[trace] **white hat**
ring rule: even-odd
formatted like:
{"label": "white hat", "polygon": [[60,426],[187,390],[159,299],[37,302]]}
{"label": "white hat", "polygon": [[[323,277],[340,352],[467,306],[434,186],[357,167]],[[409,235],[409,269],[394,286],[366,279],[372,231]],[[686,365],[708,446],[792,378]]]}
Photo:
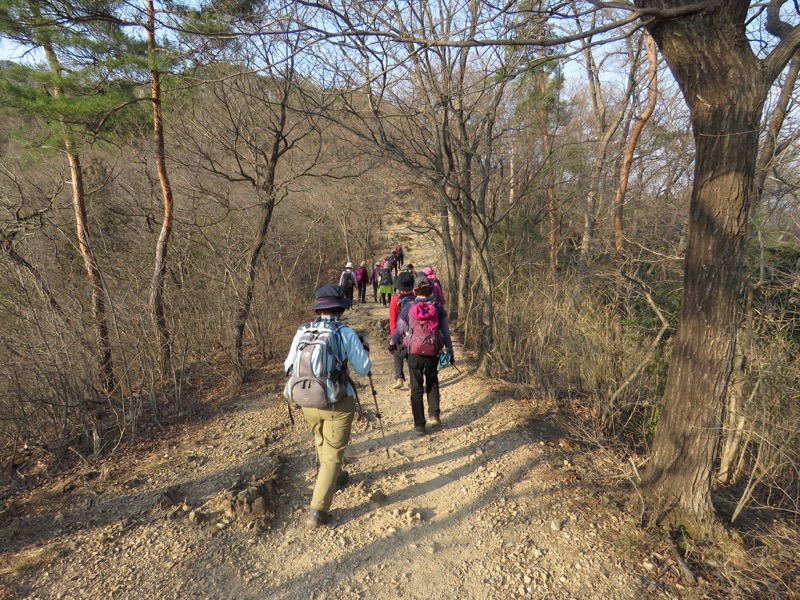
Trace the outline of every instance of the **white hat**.
{"label": "white hat", "polygon": [[349,261],[348,261],[345,266],[345,268],[353,268],[353,263]]}

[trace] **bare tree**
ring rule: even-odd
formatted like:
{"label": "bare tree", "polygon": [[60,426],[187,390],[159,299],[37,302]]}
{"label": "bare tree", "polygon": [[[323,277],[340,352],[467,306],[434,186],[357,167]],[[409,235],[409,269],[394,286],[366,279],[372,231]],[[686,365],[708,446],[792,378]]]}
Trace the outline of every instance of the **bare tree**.
{"label": "bare tree", "polygon": [[[72,78],[74,84],[74,73],[91,67],[94,53],[92,36],[103,38],[103,30],[69,21],[64,8],[56,4],[43,6],[36,2],[21,2],[4,14],[7,20],[0,23],[0,31],[19,42],[42,50],[51,76],[46,92],[63,105],[61,109],[45,108],[43,113],[59,127],[64,156],[69,166],[71,192],[78,249],[82,257],[85,273],[91,287],[91,302],[93,322],[96,336],[97,376],[103,393],[110,394],[116,386],[106,303],[107,291],[91,240],[86,204],[87,195],[80,153],[80,136],[88,137],[92,129],[91,124],[84,122],[75,126],[75,109],[69,106],[70,99],[65,82]],[[59,51],[72,56],[72,66],[66,70],[59,56]],[[6,250],[14,252],[13,245]]]}
{"label": "bare tree", "polygon": [[[637,42],[638,38],[626,37],[626,45],[630,59],[627,65],[628,71],[625,78],[625,85],[618,97],[612,98],[606,97],[600,79],[600,70],[594,53],[592,36],[588,35],[581,41],[590,93],[596,139],[592,170],[589,182],[589,187],[585,203],[584,218],[578,274],[585,275],[591,259],[596,232],[597,213],[603,191],[603,182],[611,144],[624,121],[636,86],[641,57],[641,44]],[[590,23],[591,30],[596,27],[596,19],[599,13],[595,12]],[[577,31],[582,31],[581,20],[577,19]],[[611,101],[616,106],[608,106]],[[610,59],[608,54],[604,60]]]}
{"label": "bare tree", "polygon": [[173,225],[174,204],[172,187],[170,183],[166,160],[164,125],[162,102],[162,74],[159,66],[161,62],[156,36],[156,11],[153,0],[147,0],[146,8],[147,14],[146,27],[150,82],[150,97],[152,105],[153,133],[156,146],[155,156],[157,173],[160,184],[163,204],[163,211],[160,231],[155,250],[155,264],[150,293],[150,302],[160,357],[162,375],[167,373],[172,367],[172,349],[164,302],[165,281],[167,270],[167,256]]}

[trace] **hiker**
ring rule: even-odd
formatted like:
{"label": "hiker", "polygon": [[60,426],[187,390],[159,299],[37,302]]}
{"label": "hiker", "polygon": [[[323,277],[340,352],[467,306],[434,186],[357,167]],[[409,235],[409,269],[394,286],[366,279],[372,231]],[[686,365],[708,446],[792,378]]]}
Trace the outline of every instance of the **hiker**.
{"label": "hiker", "polygon": [[369,275],[366,265],[366,261],[362,261],[359,266],[355,271],[355,276],[357,284],[359,303],[366,303],[366,293]]}
{"label": "hiker", "polygon": [[382,269],[389,268],[395,276],[397,273],[397,258],[392,251],[390,255],[385,258],[382,264]]}
{"label": "hiker", "polygon": [[[414,279],[404,266],[399,275],[395,277],[393,285],[398,293],[392,296],[389,305],[389,320],[390,336],[393,335],[396,328],[397,318],[404,306],[414,300],[415,296],[413,292],[414,284]],[[394,352],[393,361],[395,383],[392,389],[402,389],[405,381],[403,363],[407,356],[406,348],[401,346]]]}
{"label": "hiker", "polygon": [[398,244],[395,249],[394,253],[397,258],[399,268],[403,266],[405,257],[405,252],[402,245]]}
{"label": "hiker", "polygon": [[415,281],[413,291],[416,300],[405,305],[398,316],[396,327],[389,344],[389,352],[394,354],[401,345],[406,348],[411,393],[410,397],[415,433],[421,436],[427,434],[423,396],[427,394],[428,417],[431,427],[440,427],[442,423],[440,417],[440,401],[438,376],[439,352],[443,347],[447,349],[451,357],[451,364],[455,363],[451,337],[446,312],[433,298],[433,287],[427,276],[420,274]]}
{"label": "hiker", "polygon": [[381,262],[376,262],[370,276],[369,282],[373,285],[373,292],[374,302],[378,302],[378,289],[380,281],[381,267]]}
{"label": "hiker", "polygon": [[415,272],[413,264],[409,262],[405,265],[408,269],[408,270],[415,279],[416,279],[416,272]]}
{"label": "hiker", "polygon": [[301,326],[295,335],[284,365],[288,377],[287,388],[290,398],[301,406],[305,420],[313,432],[318,461],[318,471],[306,523],[313,528],[327,523],[330,519],[329,511],[342,469],[343,456],[349,440],[356,406],[355,389],[347,369],[350,365],[359,375],[370,375],[372,365],[368,354],[369,348],[352,329],[340,322],[340,318],[350,303],[342,287],[328,284],[316,290],[313,308],[317,315],[315,320]]}
{"label": "hiker", "polygon": [[388,264],[382,267],[379,277],[379,286],[377,291],[380,296],[382,305],[386,307],[391,298],[393,291],[393,284],[392,269]]}
{"label": "hiker", "polygon": [[355,273],[353,271],[353,262],[348,261],[339,278],[338,284],[343,290],[349,302],[348,309],[352,307],[354,291],[357,285],[357,281]]}
{"label": "hiker", "polygon": [[399,290],[397,284],[399,281],[403,281],[410,280],[411,286],[413,288],[414,277],[410,273],[407,265],[404,265],[400,270],[399,274],[393,278],[393,290],[396,294]]}
{"label": "hiker", "polygon": [[433,295],[441,307],[445,307],[445,300],[441,284],[437,278],[437,275],[431,266],[424,266],[421,272],[430,280],[433,287]]}

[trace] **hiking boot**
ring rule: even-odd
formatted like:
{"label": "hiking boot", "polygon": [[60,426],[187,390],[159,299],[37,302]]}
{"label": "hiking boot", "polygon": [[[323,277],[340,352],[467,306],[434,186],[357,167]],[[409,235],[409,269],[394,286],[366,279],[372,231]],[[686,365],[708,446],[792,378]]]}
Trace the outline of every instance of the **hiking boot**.
{"label": "hiking boot", "polygon": [[310,509],[308,517],[305,523],[310,527],[316,528],[327,524],[330,519],[330,514],[326,511],[315,509]]}
{"label": "hiking boot", "polygon": [[439,417],[435,416],[433,416],[428,418],[428,424],[432,427],[442,427],[442,423]]}
{"label": "hiking boot", "polygon": [[392,388],[393,389],[403,389],[404,384],[404,380],[399,378],[397,378]]}
{"label": "hiking boot", "polygon": [[336,484],[338,488],[344,487],[348,483],[349,479],[349,474],[347,470],[342,470],[338,476]]}
{"label": "hiking boot", "polygon": [[419,436],[423,436],[426,435],[426,430],[425,426],[415,426],[414,428],[415,434]]}

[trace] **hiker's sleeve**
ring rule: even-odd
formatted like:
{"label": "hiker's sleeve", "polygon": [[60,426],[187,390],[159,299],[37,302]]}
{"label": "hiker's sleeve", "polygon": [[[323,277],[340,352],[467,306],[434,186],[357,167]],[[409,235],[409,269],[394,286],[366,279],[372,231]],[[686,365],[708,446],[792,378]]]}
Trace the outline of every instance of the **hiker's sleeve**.
{"label": "hiker's sleeve", "polygon": [[445,300],[443,292],[440,285],[436,282],[433,286],[434,295],[441,306],[444,306]]}
{"label": "hiker's sleeve", "polygon": [[395,330],[398,316],[398,305],[397,296],[393,296],[390,300],[389,313],[389,321],[390,335],[393,335]]}
{"label": "hiker's sleeve", "polygon": [[371,361],[356,333],[348,327],[342,327],[341,332],[345,348],[346,355],[348,362],[359,375],[366,375],[371,371],[372,365]]}
{"label": "hiker's sleeve", "polygon": [[299,328],[294,337],[288,354],[285,360],[284,365],[284,373],[288,373],[289,369],[293,366],[294,357],[301,334],[301,332]]}
{"label": "hiker's sleeve", "polygon": [[412,303],[408,303],[403,308],[398,315],[394,333],[392,334],[390,342],[396,346],[400,346],[402,338],[408,328],[407,317],[408,319],[408,310]]}

